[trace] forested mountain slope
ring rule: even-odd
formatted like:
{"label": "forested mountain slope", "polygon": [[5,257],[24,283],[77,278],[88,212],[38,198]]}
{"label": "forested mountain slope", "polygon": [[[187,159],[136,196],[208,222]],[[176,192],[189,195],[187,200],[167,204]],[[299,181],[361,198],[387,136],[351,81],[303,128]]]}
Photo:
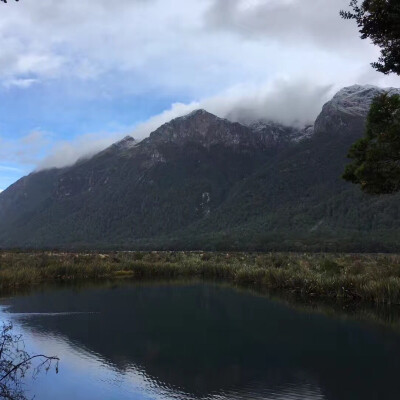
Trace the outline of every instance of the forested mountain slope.
{"label": "forested mountain slope", "polygon": [[270,121],[263,121],[247,126],[219,118],[201,109],[165,124],[140,143],[128,137],[88,160],[82,160],[71,167],[37,172],[23,178],[0,194],[0,247],[116,248],[225,249],[366,250],[395,250],[400,236],[399,195],[373,197],[361,194],[359,189],[341,180],[349,146],[363,134],[365,120],[371,100],[381,89],[373,87],[352,86],[341,91],[324,106],[313,127],[296,128],[283,126]]}

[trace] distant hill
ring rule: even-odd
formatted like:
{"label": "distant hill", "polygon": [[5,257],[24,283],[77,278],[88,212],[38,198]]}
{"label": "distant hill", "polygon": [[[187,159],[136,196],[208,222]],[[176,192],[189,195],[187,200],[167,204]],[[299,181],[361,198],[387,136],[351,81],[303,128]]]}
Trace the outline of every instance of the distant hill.
{"label": "distant hill", "polygon": [[301,128],[284,126],[271,121],[259,121],[247,126],[222,119],[203,110],[198,110],[163,125],[139,143],[129,136],[91,158],[66,168],[35,172],[21,179],[0,194],[0,247],[120,249],[293,250],[393,251],[400,250],[400,195],[372,197],[362,194],[359,189],[341,179],[349,146],[363,134],[367,112],[373,97],[383,90],[375,87],[355,85],[341,90],[323,108],[314,125]]}

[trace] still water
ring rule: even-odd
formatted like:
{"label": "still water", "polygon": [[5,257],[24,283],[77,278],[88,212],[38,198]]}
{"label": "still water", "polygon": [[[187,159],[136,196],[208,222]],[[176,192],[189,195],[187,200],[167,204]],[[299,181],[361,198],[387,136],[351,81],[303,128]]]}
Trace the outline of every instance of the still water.
{"label": "still water", "polygon": [[0,319],[13,321],[16,330],[23,333],[29,351],[59,356],[61,360],[59,375],[52,371],[42,374],[32,383],[27,384],[28,394],[39,400],[144,399],[236,399],[383,400],[400,398],[400,334],[391,328],[341,317],[301,311],[289,307],[282,303],[224,286],[200,283],[174,284],[124,284],[75,288],[42,289],[32,293],[2,300]]}

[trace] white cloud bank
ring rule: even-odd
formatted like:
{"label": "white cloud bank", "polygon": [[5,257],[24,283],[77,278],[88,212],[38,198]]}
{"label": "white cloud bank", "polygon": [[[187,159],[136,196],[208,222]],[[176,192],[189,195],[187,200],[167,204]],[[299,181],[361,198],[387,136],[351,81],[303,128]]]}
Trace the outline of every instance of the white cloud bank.
{"label": "white cloud bank", "polygon": [[[348,7],[349,0],[122,0],[112,2],[105,0],[88,1],[76,0],[26,0],[18,3],[11,2],[1,7],[0,34],[0,84],[7,88],[15,87],[28,89],[32,86],[48,83],[60,85],[66,80],[72,83],[75,91],[79,92],[79,82],[92,83],[91,89],[80,95],[96,97],[101,96],[120,96],[125,93],[140,93],[156,90],[169,94],[177,93],[192,94],[194,98],[209,97],[238,84],[257,84],[274,80],[281,74],[286,76],[301,75],[319,79],[320,75],[336,84],[346,74],[362,73],[361,69],[376,59],[378,51],[366,41],[361,41],[354,22],[341,20],[338,10]],[[372,79],[378,79],[379,74],[375,73]]]}
{"label": "white cloud bank", "polygon": [[321,110],[324,103],[330,99],[342,87],[327,84],[323,85],[316,85],[306,80],[292,82],[286,79],[280,79],[273,83],[269,83],[259,87],[254,87],[239,85],[216,96],[188,103],[173,103],[170,108],[146,121],[138,124],[133,130],[113,133],[102,132],[78,136],[72,140],[59,142],[52,147],[48,155],[38,163],[38,170],[55,167],[59,168],[71,165],[80,159],[89,157],[101,151],[128,134],[138,140],[143,139],[163,124],[173,119],[187,114],[197,109],[204,109],[220,117],[243,123],[248,123],[260,120],[269,120],[289,126],[303,127],[314,122]]}
{"label": "white cloud bank", "polygon": [[[80,159],[92,156],[114,143],[123,137],[128,132],[100,132],[81,135],[69,140],[61,141],[55,140],[53,133],[36,130],[23,137],[15,139],[5,139],[0,137],[0,159],[2,163],[0,166],[0,173],[6,174],[9,173],[16,174],[25,172],[27,167],[38,170],[52,168],[60,168],[71,165]],[[21,167],[15,166],[16,165],[21,165]]]}
{"label": "white cloud bank", "polygon": [[216,96],[188,103],[175,103],[167,110],[137,125],[132,131],[126,132],[86,134],[69,141],[63,141],[53,146],[49,155],[38,163],[38,169],[42,169],[55,167],[59,168],[71,165],[80,159],[92,156],[123,137],[128,133],[138,140],[143,139],[163,124],[173,119],[187,114],[196,109],[202,108],[220,117],[245,123],[260,119],[271,120],[287,125],[296,126],[303,126],[314,121],[324,103],[330,97],[332,87],[328,85],[316,86],[306,81],[295,83],[282,79],[272,84],[266,84],[261,87],[255,87],[239,85]]}
{"label": "white cloud bank", "polygon": [[34,130],[21,138],[5,138],[0,135],[0,160],[3,164],[0,168],[1,171],[17,172],[17,167],[6,165],[6,163],[12,164],[35,165],[38,163],[45,153],[46,149],[48,149],[51,142],[51,134],[47,132],[39,130]]}
{"label": "white cloud bank", "polygon": [[62,168],[73,164],[80,159],[90,157],[103,150],[123,137],[124,133],[119,132],[113,133],[102,132],[98,133],[87,134],[76,137],[73,140],[57,142],[51,149],[50,154],[38,162],[37,169],[38,170],[53,168]]}
{"label": "white cloud bank", "polygon": [[[398,77],[386,77],[372,70],[368,65],[378,56],[378,51],[366,41],[360,41],[355,22],[342,20],[337,13],[348,6],[349,0],[122,0],[112,2],[105,0],[87,1],[77,0],[27,0],[1,5],[0,34],[0,84],[4,90],[33,90],[41,85],[61,87],[60,97],[68,95],[96,99],[100,96],[111,99],[129,94],[154,93],[174,98],[194,99],[185,103],[173,103],[169,109],[138,125],[131,134],[140,140],[163,123],[198,108],[203,108],[217,115],[235,120],[270,119],[287,124],[302,124],[313,121],[324,103],[335,89],[356,83],[367,83],[385,86],[400,86]],[[39,168],[60,167],[72,164],[78,159],[102,150],[127,132],[88,134],[59,141],[56,136],[35,132],[22,139],[0,139],[0,161],[35,165]],[[71,92],[61,92],[67,85]]]}
{"label": "white cloud bank", "polygon": [[332,93],[332,85],[326,85],[315,86],[311,82],[305,81],[292,82],[282,79],[272,83],[268,83],[260,87],[245,85],[239,85],[215,96],[186,104],[182,103],[175,103],[169,109],[145,122],[138,125],[131,135],[138,139],[142,139],[161,125],[177,117],[187,114],[196,109],[202,108],[220,117],[235,121],[246,123],[261,119],[273,121],[292,126],[302,126],[314,122],[323,105],[329,98]]}

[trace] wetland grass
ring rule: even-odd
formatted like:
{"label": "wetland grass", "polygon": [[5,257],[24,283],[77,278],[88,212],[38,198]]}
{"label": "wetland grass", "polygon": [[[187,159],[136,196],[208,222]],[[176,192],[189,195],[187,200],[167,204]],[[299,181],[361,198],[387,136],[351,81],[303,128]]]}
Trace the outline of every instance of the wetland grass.
{"label": "wetland grass", "polygon": [[198,278],[225,282],[241,287],[280,290],[311,298],[321,298],[382,304],[400,304],[400,255],[333,254],[260,253],[215,253],[193,252],[121,252],[102,254],[98,253],[24,252],[12,252],[2,251],[0,255],[0,291],[23,287],[27,287],[47,282],[58,282],[86,280],[125,279],[139,280],[157,279]]}

